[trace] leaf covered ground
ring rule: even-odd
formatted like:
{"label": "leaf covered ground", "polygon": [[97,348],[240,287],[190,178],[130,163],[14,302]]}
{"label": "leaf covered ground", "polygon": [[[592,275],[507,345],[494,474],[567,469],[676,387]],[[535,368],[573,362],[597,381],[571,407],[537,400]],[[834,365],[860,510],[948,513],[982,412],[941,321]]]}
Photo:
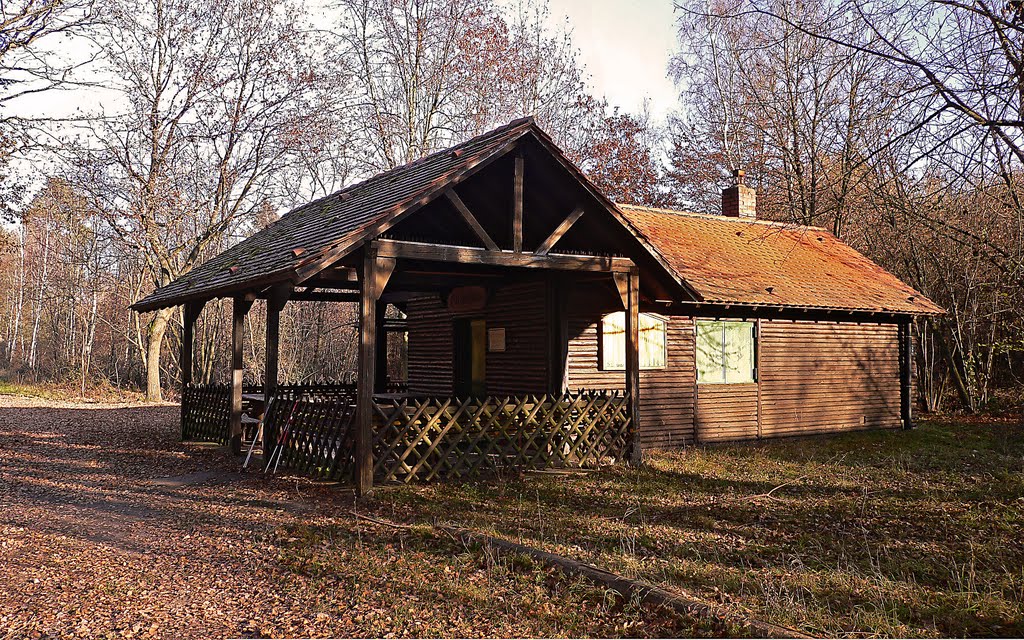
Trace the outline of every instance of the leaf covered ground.
{"label": "leaf covered ground", "polygon": [[[523,543],[674,589],[749,617],[827,636],[1024,636],[1024,431],[1018,418],[928,421],[913,432],[883,432],[651,453],[644,468],[509,476],[477,481],[382,487],[359,504],[345,487],[235,472],[238,464],[220,448],[178,442],[176,406],[78,405],[53,399],[0,396],[0,610],[0,637],[437,636],[647,636],[718,635],[736,630],[643,608],[521,557],[496,557],[490,549],[467,546],[431,525],[454,525]],[[401,530],[352,517],[352,511],[409,525]]]}
{"label": "leaf covered ground", "polygon": [[[67,637],[156,637],[160,638],[410,636],[672,636],[717,632],[697,621],[640,609],[602,590],[518,558],[499,558],[423,527],[396,529],[351,517],[354,501],[351,491],[301,480],[237,474],[237,463],[220,448],[178,442],[178,407],[80,404],[44,398],[0,397],[0,638]],[[409,521],[417,515],[391,509]]]}

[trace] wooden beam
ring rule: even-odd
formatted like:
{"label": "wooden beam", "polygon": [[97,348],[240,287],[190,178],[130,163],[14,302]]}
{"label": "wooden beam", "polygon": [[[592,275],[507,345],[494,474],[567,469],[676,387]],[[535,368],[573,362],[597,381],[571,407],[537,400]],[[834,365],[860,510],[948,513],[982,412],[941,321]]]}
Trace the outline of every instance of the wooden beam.
{"label": "wooden beam", "polygon": [[315,277],[316,280],[330,283],[356,283],[358,279],[357,269],[346,267],[335,267],[319,272]]}
{"label": "wooden beam", "polygon": [[584,213],[583,207],[578,207],[571,212],[541,244],[534,252],[539,255],[546,255],[552,248],[564,235],[580,218]]}
{"label": "wooden beam", "polygon": [[899,357],[901,400],[901,420],[903,429],[909,430],[914,428],[913,413],[913,378],[914,358],[912,322],[908,320],[899,324],[898,332],[899,340]]}
{"label": "wooden beam", "polygon": [[627,341],[625,359],[626,391],[629,396],[632,440],[630,448],[630,465],[640,465],[642,458],[639,406],[640,402],[639,355],[639,274],[634,271],[626,275],[627,283],[626,334]]}
{"label": "wooden beam", "polygon": [[520,148],[515,156],[514,171],[514,182],[513,205],[512,227],[513,251],[518,253],[522,252],[523,244],[523,221],[524,199],[524,159],[522,150]]}
{"label": "wooden beam", "polygon": [[245,317],[254,302],[247,295],[233,298],[232,329],[232,346],[231,355],[232,377],[230,424],[230,443],[232,452],[237,456],[241,453],[242,436],[241,415],[242,410],[243,352],[244,324]]}
{"label": "wooden beam", "polygon": [[[293,286],[289,283],[284,283],[271,288],[268,295],[266,309],[267,316],[266,327],[265,369],[264,390],[264,409],[269,409],[271,398],[275,395],[278,384],[280,333],[280,314],[293,293]],[[271,444],[277,440],[276,425],[265,425],[263,439],[264,458],[269,457]]]}
{"label": "wooden beam", "polygon": [[180,422],[182,430],[182,439],[185,440],[185,426],[188,408],[185,401],[185,390],[193,381],[194,328],[197,319],[206,301],[186,302],[183,311],[183,325],[180,360],[181,380],[181,413]]}
{"label": "wooden beam", "polygon": [[457,194],[453,189],[448,189],[445,193],[446,197],[460,214],[465,221],[488,250],[495,251],[499,249],[498,245],[493,240]]}
{"label": "wooden beam", "polygon": [[362,496],[373,489],[373,463],[372,440],[373,397],[376,375],[378,340],[377,328],[378,302],[395,268],[395,258],[379,257],[375,246],[371,245],[365,248],[359,315],[359,338],[356,417],[355,481],[357,493]]}
{"label": "wooden beam", "polygon": [[530,253],[517,253],[509,251],[489,251],[472,247],[464,247],[392,240],[377,240],[378,255],[384,257],[481,265],[573,271],[597,271],[601,272],[628,271],[634,268],[634,263],[629,258],[583,255],[563,255],[559,254],[540,256]]}
{"label": "wooden beam", "polygon": [[290,299],[296,301],[340,302],[358,302],[360,299],[360,294],[356,291],[324,291],[297,291],[292,295]]}

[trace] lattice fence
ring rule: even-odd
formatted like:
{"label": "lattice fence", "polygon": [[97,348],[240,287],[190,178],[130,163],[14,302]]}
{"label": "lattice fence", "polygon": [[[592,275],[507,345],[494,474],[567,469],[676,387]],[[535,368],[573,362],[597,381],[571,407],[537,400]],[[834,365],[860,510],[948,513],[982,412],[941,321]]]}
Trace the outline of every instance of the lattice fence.
{"label": "lattice fence", "polygon": [[[226,384],[200,384],[187,386],[182,392],[181,405],[181,419],[182,441],[214,442],[225,444],[229,443],[231,395],[231,386]],[[351,383],[315,382],[316,383],[284,384],[278,386],[278,396],[284,398],[302,398],[310,400],[334,400],[340,398],[354,398],[355,385]],[[245,384],[242,390],[243,394],[261,394],[264,386]],[[255,417],[251,402],[243,398],[243,412]]]}
{"label": "lattice fence", "polygon": [[307,385],[289,385],[279,389],[268,410],[265,422],[266,446],[271,453],[280,446],[280,452],[274,455],[281,460],[277,466],[305,476],[336,480],[349,479],[352,475],[354,444],[353,422],[355,411],[355,387],[351,385],[324,385],[313,388]]}
{"label": "lattice fence", "polygon": [[570,466],[594,466],[603,462],[624,460],[628,452],[631,430],[628,397],[618,392],[570,392],[559,396],[532,396],[457,400],[453,398],[376,399],[374,406],[374,474],[379,480],[404,482],[468,476],[505,469],[536,469]]}
{"label": "lattice fence", "polygon": [[227,445],[229,438],[229,432],[231,397],[231,389],[229,385],[208,384],[210,385],[188,385],[183,389],[181,401],[182,405],[181,418],[182,440],[187,441],[216,442]]}

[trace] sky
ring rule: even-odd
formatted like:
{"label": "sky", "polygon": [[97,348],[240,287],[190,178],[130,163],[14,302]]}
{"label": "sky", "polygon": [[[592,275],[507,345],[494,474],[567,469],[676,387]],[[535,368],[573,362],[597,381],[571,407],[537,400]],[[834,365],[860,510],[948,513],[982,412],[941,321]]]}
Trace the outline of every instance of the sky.
{"label": "sky", "polygon": [[[673,83],[667,76],[668,63],[676,47],[672,0],[548,0],[550,13],[548,26],[555,30],[567,25],[590,78],[591,87],[596,95],[606,97],[610,104],[632,113],[640,112],[648,98],[651,114],[658,120],[676,105],[677,95]],[[45,109],[51,115],[69,115],[82,106],[94,106],[110,97],[95,89],[87,93],[38,95],[19,101],[15,108],[19,110]],[[511,6],[515,0],[498,0],[502,5]]]}
{"label": "sky", "polygon": [[[655,120],[661,120],[677,105],[677,93],[672,82],[667,76],[667,66],[676,47],[673,5],[673,0],[548,0],[550,29],[557,30],[567,26],[572,34],[572,41],[579,51],[580,60],[585,66],[592,92],[607,99],[610,104],[630,113],[640,113],[646,105]],[[72,117],[83,109],[88,110],[101,105],[106,107],[117,106],[118,96],[98,88],[90,90],[36,94],[20,100],[12,106],[14,111],[30,115],[45,113],[51,117]],[[70,57],[82,51],[74,46],[62,52]],[[511,6],[518,0],[497,0],[500,4]],[[307,0],[311,2],[321,2],[325,0]]]}
{"label": "sky", "polygon": [[548,0],[554,27],[567,18],[573,34],[573,41],[580,51],[580,57],[591,76],[591,83],[596,93],[607,97],[610,103],[630,112],[640,112],[645,98],[649,98],[651,114],[659,119],[675,106],[677,95],[673,83],[667,76],[667,65],[676,45],[672,0]]}

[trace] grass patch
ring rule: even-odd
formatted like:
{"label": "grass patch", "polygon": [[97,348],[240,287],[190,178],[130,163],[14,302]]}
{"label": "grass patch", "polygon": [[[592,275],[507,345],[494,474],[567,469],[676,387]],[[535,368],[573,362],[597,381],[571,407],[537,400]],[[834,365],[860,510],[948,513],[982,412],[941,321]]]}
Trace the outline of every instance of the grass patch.
{"label": "grass patch", "polygon": [[[1024,636],[1024,470],[1024,430],[1017,419],[929,420],[911,432],[866,432],[830,437],[650,453],[643,469],[611,468],[598,473],[524,476],[485,481],[382,488],[369,506],[379,515],[411,523],[444,522],[485,532],[593,563],[616,572],[673,587],[772,622],[825,635],[954,636]],[[509,561],[524,576],[539,570],[514,558]]]}
{"label": "grass patch", "polygon": [[301,523],[278,528],[269,541],[281,571],[300,578],[304,589],[319,593],[317,615],[330,616],[343,628],[359,628],[372,636],[467,637],[647,637],[714,636],[724,633],[700,620],[685,620],[667,613],[650,614],[631,603],[620,601],[616,595],[586,582],[537,565],[527,556],[496,553],[493,549],[462,543],[422,525],[404,531],[375,524],[339,520],[319,525]]}

